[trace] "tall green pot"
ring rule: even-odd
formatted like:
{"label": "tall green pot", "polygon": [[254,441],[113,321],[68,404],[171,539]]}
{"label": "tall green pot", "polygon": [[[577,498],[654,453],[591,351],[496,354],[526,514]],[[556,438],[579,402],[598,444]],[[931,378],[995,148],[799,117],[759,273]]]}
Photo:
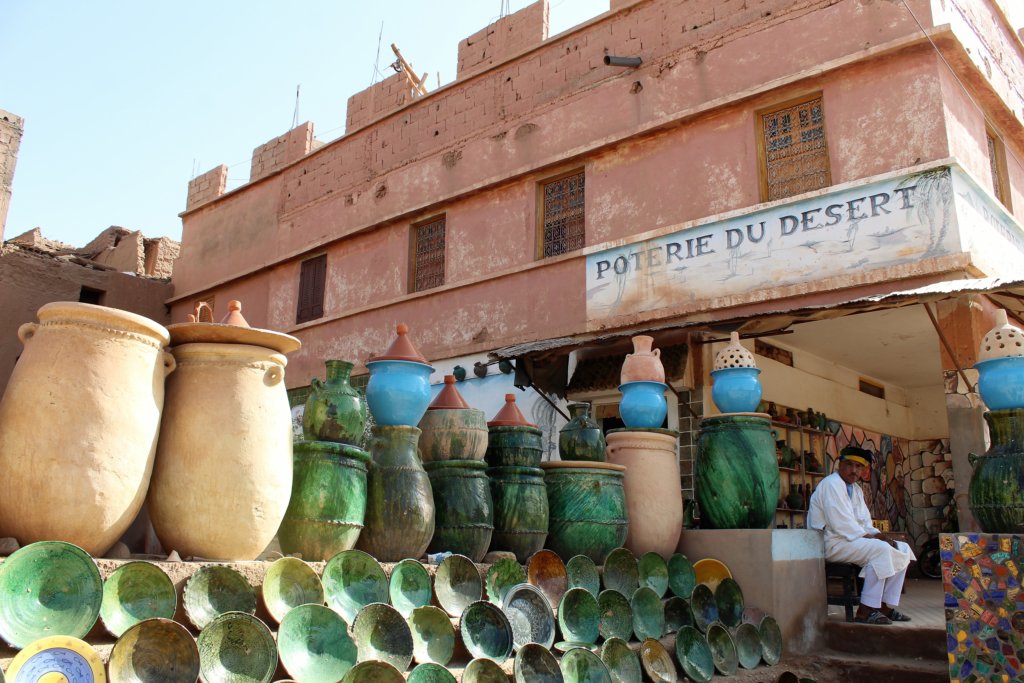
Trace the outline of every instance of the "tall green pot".
{"label": "tall green pot", "polygon": [[626,467],[607,463],[569,462],[542,462],[549,505],[549,530],[546,546],[563,558],[586,555],[598,565],[602,565],[607,555],[625,542],[629,526],[623,480]]}
{"label": "tall green pot", "polygon": [[701,421],[695,468],[695,488],[701,514],[701,528],[728,529],[762,529],[771,527],[780,490],[779,474],[775,454],[775,442],[768,417],[746,414],[728,414],[706,418]]}
{"label": "tall green pot", "polygon": [[356,547],[383,562],[395,562],[408,558],[419,558],[425,553],[435,530],[435,503],[429,479],[419,459],[417,448],[420,431],[417,427],[402,425],[377,425],[372,428],[370,451],[372,458],[368,476],[366,522]]}
{"label": "tall green pot", "polygon": [[435,531],[428,549],[429,553],[451,552],[469,557],[475,562],[481,562],[489,547],[494,529],[494,518],[492,498],[485,463],[471,460],[451,460],[424,464],[431,483],[436,508]]}
{"label": "tall green pot", "polygon": [[491,551],[512,551],[520,563],[525,563],[533,553],[543,549],[548,532],[549,509],[543,470],[533,467],[492,467],[487,470],[494,507],[494,529],[490,546]]}
{"label": "tall green pot", "polygon": [[1024,409],[1007,409],[985,412],[984,417],[989,427],[991,446],[983,455],[969,454],[969,460],[974,468],[968,490],[969,505],[983,531],[989,533],[1024,534]]}
{"label": "tall green pot", "polygon": [[363,436],[364,427],[367,419],[367,406],[365,400],[349,382],[353,364],[342,360],[326,360],[327,381],[323,382],[316,377],[311,380],[312,390],[306,402],[303,415],[303,431],[305,440],[326,441],[359,445]]}
{"label": "tall green pot", "polygon": [[368,453],[354,446],[321,441],[300,441],[293,444],[293,481],[290,501],[278,533],[279,541],[284,554],[300,553],[305,561],[326,561],[339,552],[353,548],[362,530],[366,511]]}

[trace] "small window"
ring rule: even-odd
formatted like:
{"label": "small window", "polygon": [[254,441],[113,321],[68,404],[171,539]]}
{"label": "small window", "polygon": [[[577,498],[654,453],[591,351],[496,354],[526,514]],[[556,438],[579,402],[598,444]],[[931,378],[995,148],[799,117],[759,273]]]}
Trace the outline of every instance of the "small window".
{"label": "small window", "polygon": [[859,378],[859,389],[861,392],[877,398],[884,399],[885,397],[885,388],[881,385],[863,378]]}
{"label": "small window", "polygon": [[1007,177],[1006,168],[1005,149],[1001,140],[991,129],[986,129],[986,136],[988,156],[994,196],[1008,209],[1010,208],[1009,189],[1006,181]]}
{"label": "small window", "polygon": [[302,262],[300,276],[297,317],[295,322],[302,323],[322,317],[324,312],[323,308],[326,277],[326,253]]}
{"label": "small window", "polygon": [[105,292],[101,290],[83,286],[80,288],[79,302],[97,305],[102,305],[103,299]]}
{"label": "small window", "polygon": [[423,291],[443,285],[445,280],[445,242],[446,218],[442,216],[417,225],[412,228],[410,291],[415,292]]}
{"label": "small window", "polygon": [[581,249],[585,244],[585,174],[583,169],[564,176],[548,181],[542,185],[540,201],[541,205],[538,241],[538,258],[546,258]]}
{"label": "small window", "polygon": [[810,99],[804,99],[758,115],[758,150],[761,161],[761,188],[763,201],[771,201],[797,195],[831,185],[822,97],[818,95]]}

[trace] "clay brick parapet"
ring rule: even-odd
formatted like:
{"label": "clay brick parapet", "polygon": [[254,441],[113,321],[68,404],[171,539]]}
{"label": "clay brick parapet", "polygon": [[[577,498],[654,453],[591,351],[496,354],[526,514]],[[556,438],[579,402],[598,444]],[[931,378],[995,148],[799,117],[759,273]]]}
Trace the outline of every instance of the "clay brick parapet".
{"label": "clay brick parapet", "polygon": [[224,194],[226,188],[228,173],[228,167],[223,164],[191,180],[188,185],[188,192],[186,210],[191,210]]}
{"label": "clay brick parapet", "polygon": [[400,108],[413,98],[412,89],[405,74],[397,73],[350,97],[347,104],[346,121],[346,133],[360,128],[370,122]]}
{"label": "clay brick parapet", "polygon": [[547,0],[540,0],[515,13],[500,19],[461,41],[458,46],[458,55],[456,79],[460,79],[506,60],[516,54],[541,43],[548,38],[549,22],[549,5]]}
{"label": "clay brick parapet", "polygon": [[306,122],[254,149],[252,156],[250,175],[250,182],[263,178],[284,166],[303,157],[314,149],[314,127],[312,122]]}

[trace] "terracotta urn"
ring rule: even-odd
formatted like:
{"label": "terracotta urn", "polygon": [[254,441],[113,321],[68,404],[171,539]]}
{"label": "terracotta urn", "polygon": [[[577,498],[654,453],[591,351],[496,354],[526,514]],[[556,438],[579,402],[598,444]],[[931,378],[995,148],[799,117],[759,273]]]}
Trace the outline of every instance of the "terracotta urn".
{"label": "terracotta urn", "polygon": [[[179,366],[167,386],[167,401],[149,498],[147,503],[154,528],[165,550],[177,550],[180,555],[227,560],[253,560],[270,544],[285,514],[291,493],[293,472],[291,419],[284,381],[286,357],[271,348],[249,344],[217,343],[185,343],[171,349]],[[260,331],[235,327],[245,333]]]}
{"label": "terracotta urn", "polygon": [[46,304],[38,312],[39,323],[25,323],[17,331],[24,348],[10,378],[0,408],[0,478],[5,483],[0,498],[0,537],[15,537],[22,545],[45,540],[67,541],[98,557],[107,551],[129,527],[143,505],[152,470],[164,400],[165,377],[174,367],[174,359],[163,350],[169,339],[167,329],[147,318],[115,309],[79,303],[61,302]]}
{"label": "terracotta urn", "polygon": [[483,461],[487,449],[488,433],[484,411],[470,408],[456,388],[454,375],[446,375],[444,387],[430,404],[418,425],[422,432],[418,443],[423,463],[453,460],[460,461],[468,460]]}
{"label": "terracotta urn", "polygon": [[634,346],[634,352],[627,355],[622,367],[620,377],[620,384],[637,381],[665,382],[665,371],[660,358],[660,349],[652,349],[653,337],[645,335],[639,335],[632,338]]}
{"label": "terracotta urn", "polygon": [[682,528],[683,504],[680,486],[680,471],[677,452],[677,433],[671,430],[655,429],[628,429],[612,430],[606,434],[608,463],[625,466],[624,486],[629,524],[625,546],[637,556],[652,551],[669,558],[676,550]]}
{"label": "terracotta urn", "polygon": [[362,438],[367,416],[367,408],[366,403],[359,393],[349,382],[353,363],[341,360],[326,360],[327,378],[326,383],[315,377],[311,381],[312,390],[305,404],[303,415],[303,430],[305,439],[312,441],[327,441],[358,446]]}

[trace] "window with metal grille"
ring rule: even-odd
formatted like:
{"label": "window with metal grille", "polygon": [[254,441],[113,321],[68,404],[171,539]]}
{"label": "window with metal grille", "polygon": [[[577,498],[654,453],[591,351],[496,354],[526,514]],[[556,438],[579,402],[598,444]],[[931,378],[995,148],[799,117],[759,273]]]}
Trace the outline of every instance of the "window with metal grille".
{"label": "window with metal grille", "polygon": [[538,243],[538,258],[545,258],[581,249],[585,244],[585,172],[581,170],[569,175],[546,182],[542,185],[541,200],[541,222]]}
{"label": "window with metal grille", "polygon": [[761,177],[762,199],[767,202],[830,186],[831,182],[825,131],[822,97],[818,96],[812,99],[799,101],[769,112],[762,112],[758,117],[760,139],[759,151],[762,161]]}
{"label": "window with metal grille", "polygon": [[445,272],[445,236],[446,218],[442,216],[412,227],[411,262],[411,282],[410,291],[415,292],[427,290],[444,284]]}
{"label": "window with metal grille", "polygon": [[298,304],[296,323],[302,323],[322,317],[324,312],[323,308],[326,279],[326,253],[302,262],[300,274]]}
{"label": "window with metal grille", "polygon": [[1009,192],[1006,183],[1005,158],[1005,151],[1001,141],[993,131],[986,129],[986,138],[991,177],[994,195],[1003,205],[1009,208]]}

